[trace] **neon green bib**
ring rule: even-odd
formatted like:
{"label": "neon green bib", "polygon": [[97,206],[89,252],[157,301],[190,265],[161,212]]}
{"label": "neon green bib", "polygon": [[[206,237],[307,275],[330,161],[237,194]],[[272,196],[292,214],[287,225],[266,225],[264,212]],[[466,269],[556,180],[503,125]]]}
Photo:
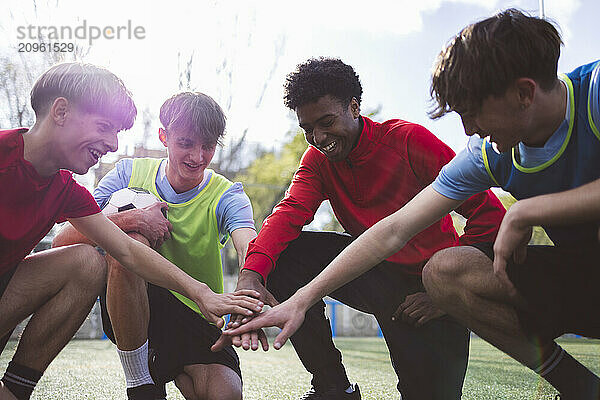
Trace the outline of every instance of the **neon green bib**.
{"label": "neon green bib", "polygon": [[[232,183],[224,177],[213,172],[210,179],[204,188],[193,198],[185,203],[177,204],[168,203],[168,209],[167,216],[173,227],[171,234],[171,239],[163,243],[157,251],[163,256],[195,279],[206,284],[216,293],[223,293],[223,274],[220,250],[225,246],[220,242],[216,214],[216,206],[223,193],[231,187]],[[156,186],[156,179],[162,159],[146,158],[136,158],[133,163],[132,175],[128,186],[144,188],[165,202],[159,195]],[[195,311],[201,314],[197,305],[191,300],[176,292],[170,291],[182,302]]]}

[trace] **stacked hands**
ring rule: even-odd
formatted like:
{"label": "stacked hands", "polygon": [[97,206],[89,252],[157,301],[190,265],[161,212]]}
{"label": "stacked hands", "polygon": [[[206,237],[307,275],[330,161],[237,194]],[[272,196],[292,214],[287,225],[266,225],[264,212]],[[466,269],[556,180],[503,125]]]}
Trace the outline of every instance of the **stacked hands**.
{"label": "stacked hands", "polygon": [[208,289],[208,295],[204,294],[195,301],[204,317],[210,322],[215,324],[218,328],[222,328],[224,324],[222,316],[231,313],[239,316],[247,318],[251,317],[262,310],[264,303],[258,299],[260,294],[253,290],[237,290],[232,293],[217,294]]}
{"label": "stacked hands", "polygon": [[[260,275],[253,271],[244,269],[240,273],[235,293],[241,290],[249,290],[257,293],[257,299],[273,308],[263,313],[258,312],[250,314],[232,314],[224,332],[211,348],[212,352],[217,352],[229,345],[233,345],[236,347],[241,347],[245,350],[251,349],[257,350],[260,343],[264,352],[269,349],[268,341],[262,328],[270,326],[280,326],[276,324],[269,324],[269,320],[265,320],[265,316],[269,316],[280,304],[266,288],[262,283],[262,279]],[[274,345],[277,349],[282,346]],[[302,313],[302,321],[304,318],[304,313]],[[300,326],[301,322],[294,331]]]}
{"label": "stacked hands", "polygon": [[[257,350],[260,344],[265,352],[270,348],[265,334],[262,328],[273,326],[278,326],[282,330],[275,339],[273,345],[276,350],[280,349],[286,342],[301,326],[306,312],[314,303],[306,300],[299,292],[283,303],[279,303],[261,282],[260,275],[250,270],[242,270],[238,282],[236,293],[250,290],[260,294],[258,299],[272,307],[272,308],[264,312],[256,312],[251,315],[245,314],[232,315],[231,319],[222,335],[211,348],[212,351],[219,351],[229,344],[247,349]],[[418,292],[407,296],[405,300],[391,316],[392,320],[409,324],[418,327],[433,319],[446,314],[433,304],[426,292]],[[240,290],[244,288],[252,288],[250,289]]]}

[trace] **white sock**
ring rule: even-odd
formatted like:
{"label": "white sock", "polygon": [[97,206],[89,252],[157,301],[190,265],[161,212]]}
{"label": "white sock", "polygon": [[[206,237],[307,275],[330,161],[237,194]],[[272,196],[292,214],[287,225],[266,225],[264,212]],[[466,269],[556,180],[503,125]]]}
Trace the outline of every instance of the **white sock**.
{"label": "white sock", "polygon": [[151,377],[148,366],[148,340],[141,346],[137,349],[129,351],[124,351],[117,349],[118,354],[123,368],[126,380],[126,387],[130,388],[143,385],[144,384],[155,384]]}

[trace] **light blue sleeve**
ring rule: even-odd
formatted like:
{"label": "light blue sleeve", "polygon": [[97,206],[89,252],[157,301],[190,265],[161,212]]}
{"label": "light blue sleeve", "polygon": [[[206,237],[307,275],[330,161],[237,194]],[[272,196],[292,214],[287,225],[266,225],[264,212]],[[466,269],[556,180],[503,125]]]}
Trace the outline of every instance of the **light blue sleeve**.
{"label": "light blue sleeve", "polygon": [[459,153],[447,164],[442,169],[432,185],[434,190],[446,197],[456,200],[465,200],[473,195],[486,190],[493,186],[497,186],[487,172],[481,152],[481,148],[483,139],[475,136],[470,137],[466,148]]}
{"label": "light blue sleeve", "polygon": [[590,84],[590,104],[592,119],[596,127],[600,130],[600,60],[596,65],[592,73]]}
{"label": "light blue sleeve", "polygon": [[249,198],[245,193],[241,183],[235,182],[228,190],[224,192],[219,201],[216,208],[216,214],[219,233],[223,235],[230,233],[239,228],[250,228],[255,229],[252,206]]}
{"label": "light blue sleeve", "polygon": [[132,173],[133,159],[129,158],[125,158],[118,161],[113,169],[108,172],[100,181],[97,187],[94,189],[93,194],[94,198],[102,210],[113,192],[128,186]]}

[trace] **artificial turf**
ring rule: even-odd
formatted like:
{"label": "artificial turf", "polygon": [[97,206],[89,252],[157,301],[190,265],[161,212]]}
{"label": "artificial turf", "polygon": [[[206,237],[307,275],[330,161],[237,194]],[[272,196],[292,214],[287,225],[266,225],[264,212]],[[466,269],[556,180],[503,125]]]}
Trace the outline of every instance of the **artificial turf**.
{"label": "artificial turf", "polygon": [[[72,340],[51,365],[35,390],[32,399],[125,399],[124,379],[114,345],[107,340]],[[552,387],[537,378],[535,374],[480,339],[472,338],[469,365],[463,391],[463,400],[533,399],[550,400],[554,398],[555,392]],[[296,399],[310,387],[310,375],[304,370],[291,345],[287,344],[280,350],[249,352],[239,351],[244,379],[244,398],[260,400],[275,399]],[[363,399],[400,399],[395,387],[396,380],[383,339],[379,338],[335,338],[336,344],[342,352],[350,380],[359,383]],[[596,373],[600,373],[600,341],[584,339],[560,339],[561,345],[574,356]],[[4,370],[16,346],[16,341],[10,341],[0,359],[0,371]],[[184,399],[172,383],[167,386],[168,399]]]}

